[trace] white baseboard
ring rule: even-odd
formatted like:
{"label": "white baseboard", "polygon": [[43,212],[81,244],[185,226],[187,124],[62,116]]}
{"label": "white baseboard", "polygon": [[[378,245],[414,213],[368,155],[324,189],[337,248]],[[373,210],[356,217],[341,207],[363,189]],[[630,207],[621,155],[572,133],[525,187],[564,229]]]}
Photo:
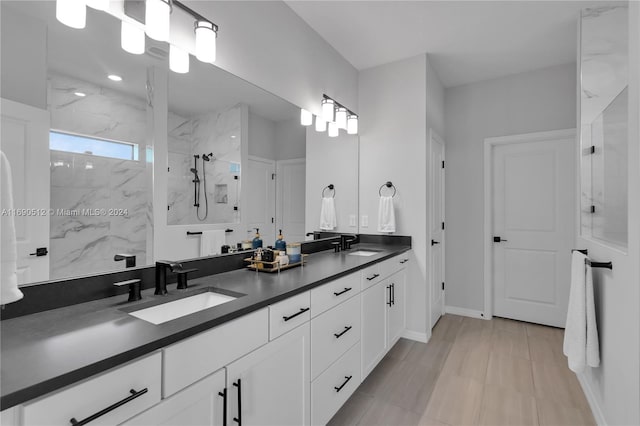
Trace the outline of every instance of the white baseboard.
{"label": "white baseboard", "polygon": [[604,416],[602,409],[598,403],[592,390],[583,372],[582,374],[576,374],[576,375],[583,391],[589,404],[591,410],[597,425],[600,426],[608,426]]}
{"label": "white baseboard", "polygon": [[405,330],[402,335],[402,337],[407,339],[416,341],[424,343],[428,343],[428,338],[427,333],[423,333],[409,330]]}
{"label": "white baseboard", "polygon": [[464,316],[481,319],[486,319],[483,312],[469,309],[452,306],[445,306],[445,312],[450,314]]}

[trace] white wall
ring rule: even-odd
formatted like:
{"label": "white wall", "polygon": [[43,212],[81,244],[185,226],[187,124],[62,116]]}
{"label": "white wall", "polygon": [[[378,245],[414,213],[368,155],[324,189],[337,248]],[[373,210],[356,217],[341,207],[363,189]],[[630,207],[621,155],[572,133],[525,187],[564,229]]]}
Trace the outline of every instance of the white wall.
{"label": "white wall", "polygon": [[628,148],[629,160],[628,166],[629,176],[629,242],[626,254],[593,241],[578,237],[577,246],[587,248],[590,256],[599,261],[613,261],[613,271],[595,270],[594,278],[601,357],[600,368],[589,368],[580,378],[592,405],[598,423],[613,425],[640,425],[640,337],[638,333],[640,320],[640,104],[640,2],[629,2],[629,144]]}
{"label": "white wall", "polygon": [[410,271],[407,289],[407,327],[410,337],[426,339],[430,336],[427,258],[428,188],[428,132],[431,122],[442,130],[438,122],[443,115],[442,86],[429,64],[427,54],[365,70],[360,73],[359,84],[360,132],[360,216],[368,215],[369,227],[360,227],[360,232],[377,234],[379,187],[387,181],[391,181],[398,190],[394,200],[397,230],[396,235],[411,235],[416,266]]}
{"label": "white wall", "polygon": [[434,130],[440,137],[444,138],[445,134],[444,101],[445,97],[445,89],[440,80],[439,77],[433,68],[429,60],[430,55],[427,55],[426,79],[427,91],[426,106],[428,127]]}
{"label": "white wall", "polygon": [[293,119],[285,120],[277,122],[275,129],[275,148],[277,160],[304,159],[306,156],[306,128],[301,126],[298,117]]}
{"label": "white wall", "polygon": [[276,160],[276,137],[275,122],[249,112],[248,133],[248,151],[249,155],[267,159]]}
{"label": "white wall", "polygon": [[567,64],[452,88],[445,89],[446,179],[446,305],[478,311],[484,310],[483,275],[483,140],[489,137],[571,128],[576,127],[576,64]]}

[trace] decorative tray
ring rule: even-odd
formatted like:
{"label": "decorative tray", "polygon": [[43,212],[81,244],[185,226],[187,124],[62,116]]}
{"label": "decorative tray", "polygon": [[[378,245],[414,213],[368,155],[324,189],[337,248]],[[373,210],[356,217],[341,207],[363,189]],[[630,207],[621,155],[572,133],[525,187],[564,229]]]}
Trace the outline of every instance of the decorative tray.
{"label": "decorative tray", "polygon": [[276,261],[270,262],[249,258],[245,258],[244,261],[249,263],[247,266],[248,269],[257,271],[261,272],[274,273],[278,273],[282,270],[290,269],[299,266],[304,266],[305,258],[309,255],[305,254],[302,254],[301,261],[294,263],[290,263],[286,265],[280,265],[280,263]]}

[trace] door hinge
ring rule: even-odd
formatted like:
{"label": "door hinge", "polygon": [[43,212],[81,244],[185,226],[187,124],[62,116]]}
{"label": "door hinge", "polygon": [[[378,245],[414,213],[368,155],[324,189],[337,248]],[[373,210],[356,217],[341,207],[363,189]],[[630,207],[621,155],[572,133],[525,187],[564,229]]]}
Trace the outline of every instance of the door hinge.
{"label": "door hinge", "polygon": [[445,166],[445,162],[443,159],[442,163],[442,167],[444,170]]}
{"label": "door hinge", "polygon": [[170,172],[170,167],[167,167],[167,171]]}
{"label": "door hinge", "polygon": [[442,222],[441,226],[442,225],[441,227],[443,231],[445,228],[445,222]]}
{"label": "door hinge", "polygon": [[167,205],[167,211],[171,210],[170,209],[170,205]]}
{"label": "door hinge", "polygon": [[596,148],[593,144],[589,149],[589,153],[591,154],[595,154]]}
{"label": "door hinge", "polygon": [[272,180],[275,180],[276,175],[277,174],[273,173],[271,175]]}
{"label": "door hinge", "polygon": [[274,223],[274,219],[272,216],[271,221],[271,223]]}
{"label": "door hinge", "polygon": [[591,205],[590,208],[590,213],[592,213],[592,214],[596,212],[596,207],[593,205]]}
{"label": "door hinge", "polygon": [[445,288],[445,284],[446,283],[442,282],[442,290],[446,289]]}

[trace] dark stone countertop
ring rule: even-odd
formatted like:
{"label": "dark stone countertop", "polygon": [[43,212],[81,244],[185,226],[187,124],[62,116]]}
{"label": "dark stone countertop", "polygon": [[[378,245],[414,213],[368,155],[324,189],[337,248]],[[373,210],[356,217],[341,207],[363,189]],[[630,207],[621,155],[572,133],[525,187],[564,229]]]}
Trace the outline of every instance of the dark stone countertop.
{"label": "dark stone countertop", "polygon": [[[153,289],[143,291],[143,300],[136,302],[126,302],[126,296],[117,296],[1,321],[0,409],[6,409],[94,375],[241,316],[409,250],[409,245],[359,244],[349,251],[360,249],[373,249],[381,251],[373,256],[351,256],[347,252],[335,253],[327,251],[310,255],[305,266],[274,273],[262,273],[243,269],[194,279],[189,282],[189,290],[177,291],[174,285],[169,285],[169,296],[153,296]],[[181,298],[209,287],[245,295],[232,301],[161,324],[155,325],[129,315],[124,312]]]}

